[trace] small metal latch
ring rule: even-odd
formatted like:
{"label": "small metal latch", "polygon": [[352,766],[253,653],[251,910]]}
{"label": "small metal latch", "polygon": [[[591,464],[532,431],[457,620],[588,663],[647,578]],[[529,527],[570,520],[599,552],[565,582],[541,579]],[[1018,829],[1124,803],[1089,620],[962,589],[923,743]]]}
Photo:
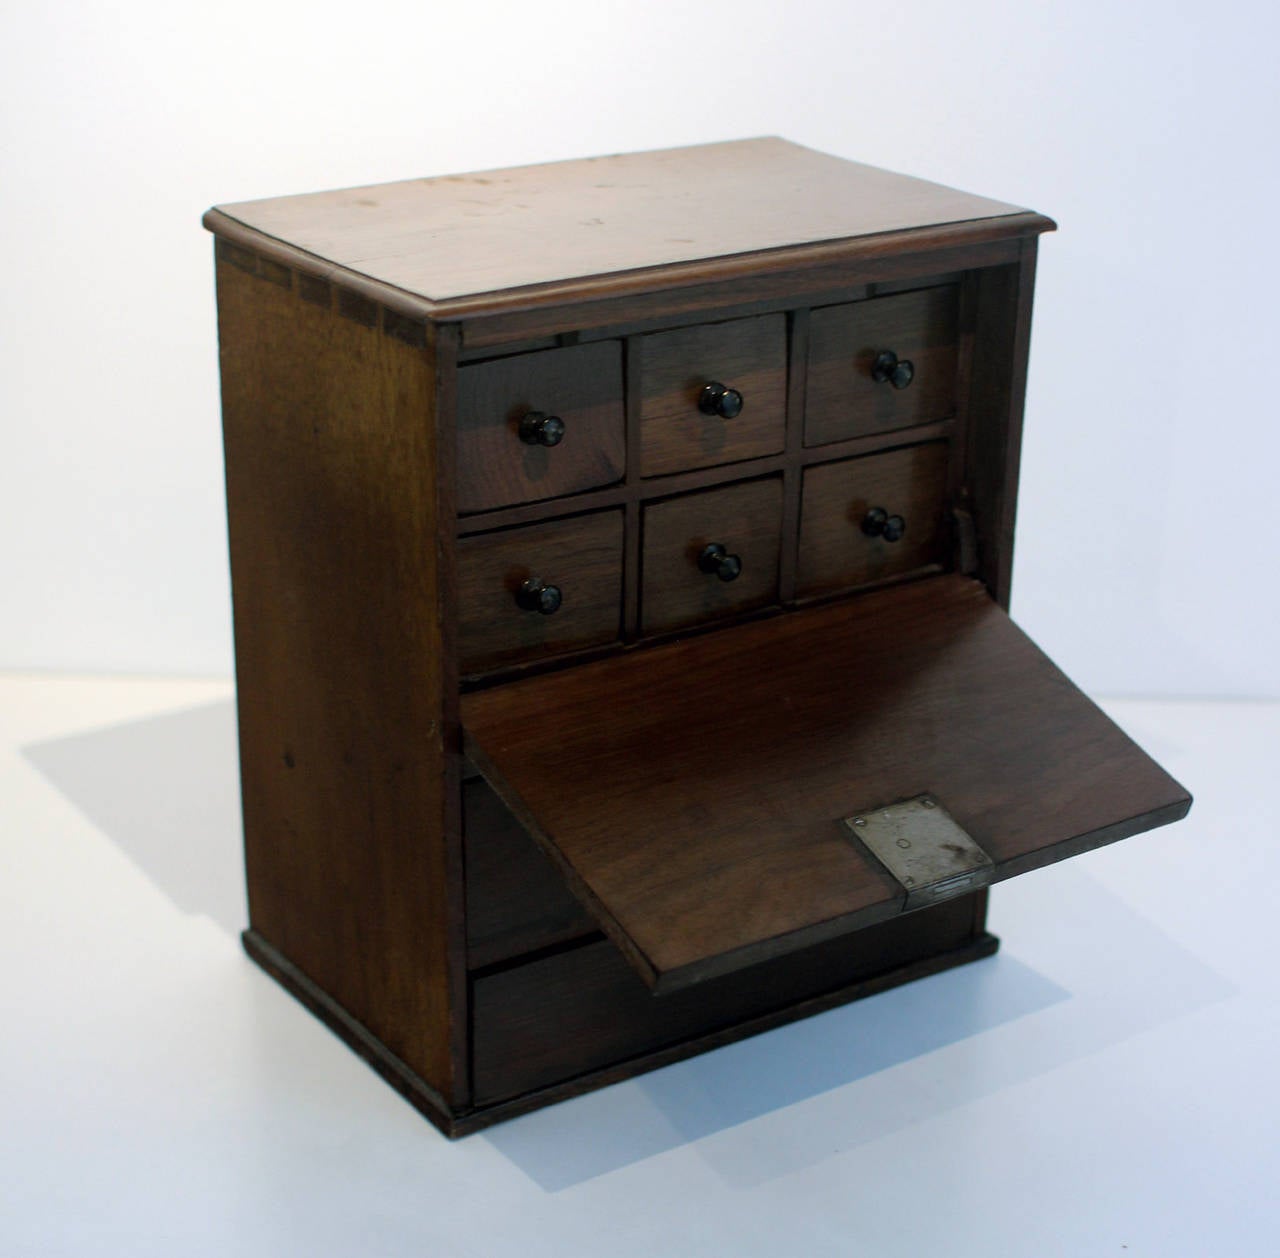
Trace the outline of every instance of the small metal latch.
{"label": "small metal latch", "polygon": [[921,796],[868,810],[844,819],[844,825],[906,890],[904,911],[929,905],[988,885],[994,880],[995,863],[932,795]]}

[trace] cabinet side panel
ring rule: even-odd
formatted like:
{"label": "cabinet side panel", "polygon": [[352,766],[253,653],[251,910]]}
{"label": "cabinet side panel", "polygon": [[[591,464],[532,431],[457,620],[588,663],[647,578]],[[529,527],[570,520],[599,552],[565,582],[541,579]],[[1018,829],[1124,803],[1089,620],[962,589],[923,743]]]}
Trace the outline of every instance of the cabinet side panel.
{"label": "cabinet side panel", "polygon": [[252,928],[446,1098],[456,1101],[463,1081],[451,1067],[448,891],[450,835],[446,828],[442,615],[439,594],[438,520],[433,351],[382,332],[376,318],[353,316],[218,261],[219,321],[247,873]]}
{"label": "cabinet side panel", "polygon": [[975,271],[975,291],[968,312],[973,321],[971,378],[968,417],[967,479],[978,546],[979,575],[1002,608],[1009,608],[1018,486],[1037,245],[1035,238],[1023,240],[1019,263]]}

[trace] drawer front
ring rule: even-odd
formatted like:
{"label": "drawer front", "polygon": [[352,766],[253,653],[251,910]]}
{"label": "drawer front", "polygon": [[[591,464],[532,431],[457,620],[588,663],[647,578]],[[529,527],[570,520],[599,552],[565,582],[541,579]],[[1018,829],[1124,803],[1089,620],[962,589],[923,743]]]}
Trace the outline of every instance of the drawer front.
{"label": "drawer front", "polygon": [[[644,476],[660,475],[779,453],[785,443],[786,367],[786,316],[777,314],[643,336],[641,368],[641,469]],[[709,385],[724,386],[724,394],[708,391]]]}
{"label": "drawer front", "polygon": [[654,996],[610,942],[591,944],[476,980],[473,990],[473,1080],[476,1102],[484,1105],[558,1082],[696,1036],[710,1033],[965,945],[974,937],[975,898],[967,895],[669,995]]}
{"label": "drawer front", "polygon": [[[804,445],[814,446],[949,418],[955,411],[958,287],[949,285],[817,310],[811,315],[804,429]],[[893,373],[886,370],[896,358],[900,369],[895,386]],[[910,377],[907,381],[903,364],[910,364]]]}
{"label": "drawer front", "polygon": [[459,512],[465,514],[574,493],[615,483],[625,471],[625,436],[620,344],[612,341],[527,354],[459,368],[458,376],[457,485]]}
{"label": "drawer front", "polygon": [[885,453],[809,467],[804,472],[797,578],[797,596],[804,597],[851,588],[945,561],[949,533],[946,516],[948,443],[932,442]]}
{"label": "drawer front", "polygon": [[464,831],[468,967],[475,969],[595,932],[599,929],[568,888],[559,871],[484,780],[474,779],[463,785],[463,825]]}
{"label": "drawer front", "polygon": [[[463,673],[476,673],[518,662],[614,641],[619,635],[623,523],[619,509],[462,539],[458,547],[458,591],[460,652]],[[559,605],[549,614],[520,602],[533,603],[538,582],[559,592]],[[543,606],[555,601],[547,594]]]}
{"label": "drawer front", "polygon": [[[663,632],[777,602],[781,519],[781,480],[772,478],[698,492],[644,507],[641,613],[644,633]],[[715,546],[723,548],[720,564],[713,565]]]}

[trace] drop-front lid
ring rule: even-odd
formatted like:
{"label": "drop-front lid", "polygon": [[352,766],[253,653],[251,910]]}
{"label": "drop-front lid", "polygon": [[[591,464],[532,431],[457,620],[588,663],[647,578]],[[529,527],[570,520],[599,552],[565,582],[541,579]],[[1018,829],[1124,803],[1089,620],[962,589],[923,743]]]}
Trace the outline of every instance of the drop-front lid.
{"label": "drop-front lid", "polygon": [[713,977],[1181,818],[1190,796],[1069,681],[972,579],[942,575],[825,607],[800,611],[467,694],[461,705],[467,753],[493,787],[559,865],[570,884],[646,981],[659,992]]}

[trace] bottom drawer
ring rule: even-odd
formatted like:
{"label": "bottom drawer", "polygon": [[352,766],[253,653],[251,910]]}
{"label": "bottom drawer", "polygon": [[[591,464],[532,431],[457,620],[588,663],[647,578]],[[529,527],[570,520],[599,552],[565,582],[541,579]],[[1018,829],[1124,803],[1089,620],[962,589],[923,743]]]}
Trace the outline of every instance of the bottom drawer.
{"label": "bottom drawer", "polygon": [[610,941],[589,944],[476,980],[473,991],[473,1083],[475,1103],[488,1104],[559,1082],[697,1036],[704,1035],[962,946],[975,937],[981,915],[978,897],[969,895],[877,925],[797,953],[666,995],[654,996]]}

